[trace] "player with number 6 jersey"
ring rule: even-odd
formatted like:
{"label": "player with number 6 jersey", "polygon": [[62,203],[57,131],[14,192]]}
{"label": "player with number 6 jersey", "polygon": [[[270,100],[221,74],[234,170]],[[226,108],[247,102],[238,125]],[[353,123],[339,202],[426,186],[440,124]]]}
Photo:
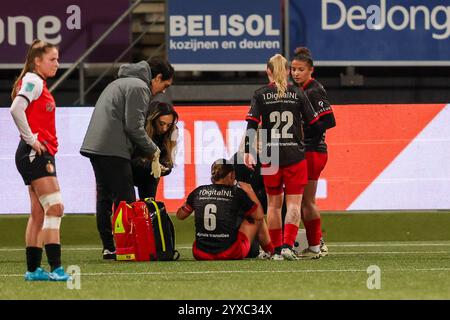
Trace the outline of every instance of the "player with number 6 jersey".
{"label": "player with number 6 jersey", "polygon": [[211,179],[213,184],[199,186],[189,194],[185,203],[177,212],[177,217],[182,220],[186,219],[191,213],[195,212],[195,221],[196,239],[193,245],[193,255],[198,260],[238,260],[243,259],[247,256],[252,241],[258,235],[262,249],[270,253],[274,251],[271,243],[261,206],[256,196],[248,185],[235,185],[235,177],[234,166],[222,158],[213,163],[211,170]]}

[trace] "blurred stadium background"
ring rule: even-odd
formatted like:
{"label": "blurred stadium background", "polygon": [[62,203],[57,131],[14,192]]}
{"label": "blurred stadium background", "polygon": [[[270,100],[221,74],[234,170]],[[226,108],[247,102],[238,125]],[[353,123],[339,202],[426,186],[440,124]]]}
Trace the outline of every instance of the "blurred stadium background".
{"label": "blurred stadium background", "polygon": [[[25,217],[8,215],[29,213],[28,195],[15,168],[14,159],[18,136],[9,113],[11,85],[21,70],[28,44],[37,36],[60,46],[60,69],[56,77],[48,81],[57,102],[57,126],[61,149],[57,156],[58,173],[67,212],[65,235],[69,245],[96,245],[96,233],[91,216],[77,229],[79,217],[70,214],[92,214],[95,210],[94,176],[89,162],[78,153],[94,105],[103,88],[114,79],[120,64],[160,56],[167,57],[176,69],[174,85],[160,99],[172,102],[180,114],[180,149],[175,170],[161,184],[158,196],[173,211],[194,187],[209,181],[208,170],[210,163],[217,158],[231,156],[237,148],[245,125],[244,118],[254,90],[266,82],[265,63],[272,54],[282,53],[289,58],[297,45],[310,47],[316,64],[315,76],[326,88],[336,114],[337,126],[327,134],[330,155],[328,164],[319,183],[318,204],[320,209],[326,211],[324,227],[329,241],[360,243],[379,241],[421,241],[422,251],[409,249],[414,269],[420,269],[423,261],[416,257],[424,255],[431,269],[449,265],[450,160],[450,0],[412,0],[407,2],[391,0],[288,0],[231,1],[169,0],[165,1],[87,0],[34,1],[17,0],[5,2],[0,13],[0,169],[3,175],[0,190],[0,224],[4,234],[0,246],[12,249],[21,247],[21,232]],[[401,292],[402,283],[396,283],[388,295],[339,295],[335,298],[415,298],[421,283]],[[12,251],[2,265],[9,274],[18,273],[13,269],[21,265],[21,252]],[[425,275],[425,284],[440,279],[443,285],[449,281],[448,269]],[[345,260],[345,252],[340,256],[330,255],[330,269],[359,259]],[[450,298],[447,284],[422,297]],[[179,244],[187,246],[193,237],[186,225],[177,225],[183,235]],[[396,255],[388,253],[383,259],[396,266],[392,259]],[[75,230],[90,229],[90,238]],[[21,279],[12,275],[11,289]],[[272,298],[288,298],[281,291]],[[405,258],[402,263],[406,266],[412,262]],[[351,217],[355,223],[345,224]],[[7,230],[18,232],[8,236]],[[436,254],[429,248],[439,248]]]}

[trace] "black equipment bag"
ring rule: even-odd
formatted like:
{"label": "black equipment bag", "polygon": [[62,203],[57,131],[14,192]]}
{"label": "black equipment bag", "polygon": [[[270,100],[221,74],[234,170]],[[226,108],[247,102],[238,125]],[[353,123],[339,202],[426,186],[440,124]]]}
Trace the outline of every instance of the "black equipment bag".
{"label": "black equipment bag", "polygon": [[144,201],[147,205],[154,233],[155,243],[156,247],[157,261],[169,261],[178,260],[180,255],[178,251],[175,248],[175,232],[173,224],[170,217],[167,213],[164,203],[159,201],[156,201],[152,198],[146,198]]}

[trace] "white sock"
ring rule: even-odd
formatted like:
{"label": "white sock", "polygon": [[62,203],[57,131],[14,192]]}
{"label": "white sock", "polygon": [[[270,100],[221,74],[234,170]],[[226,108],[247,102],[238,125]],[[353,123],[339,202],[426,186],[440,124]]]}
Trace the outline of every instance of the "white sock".
{"label": "white sock", "polygon": [[317,246],[309,246],[309,250],[314,252],[317,253],[320,251],[320,245],[315,245]]}

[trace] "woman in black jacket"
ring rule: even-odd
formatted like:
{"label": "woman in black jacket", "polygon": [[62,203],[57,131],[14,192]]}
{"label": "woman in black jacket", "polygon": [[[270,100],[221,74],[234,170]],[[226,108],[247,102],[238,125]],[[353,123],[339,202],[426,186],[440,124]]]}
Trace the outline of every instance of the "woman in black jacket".
{"label": "woman in black jacket", "polygon": [[178,132],[176,124],[178,121],[178,115],[171,104],[155,101],[150,107],[151,112],[147,117],[145,128],[148,135],[155,143],[161,151],[159,158],[160,171],[156,168],[152,167],[152,159],[148,158],[139,148],[136,148],[131,159],[134,185],[138,187],[139,198],[143,199],[156,196],[157,188],[161,176],[169,175],[174,165],[175,154]]}

